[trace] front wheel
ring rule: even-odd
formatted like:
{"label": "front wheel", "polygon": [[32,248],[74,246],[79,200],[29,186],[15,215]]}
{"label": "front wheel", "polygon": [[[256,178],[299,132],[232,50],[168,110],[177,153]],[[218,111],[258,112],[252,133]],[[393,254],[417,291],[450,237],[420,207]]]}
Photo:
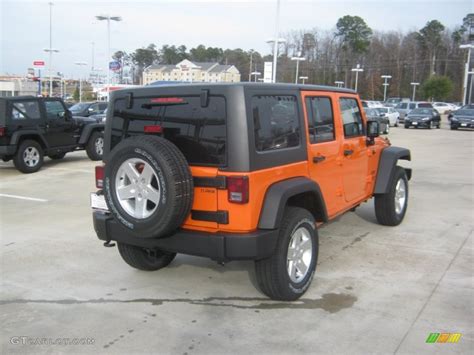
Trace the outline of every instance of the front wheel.
{"label": "front wheel", "polygon": [[86,147],[86,152],[89,158],[93,161],[98,161],[102,159],[104,147],[104,137],[102,132],[96,131],[95,130],[90,137]]}
{"label": "front wheel", "polygon": [[137,269],[147,271],[154,271],[168,266],[175,257],[177,253],[170,253],[158,250],[147,249],[136,246],[121,243],[117,243],[120,255],[125,262],[129,265]]}
{"label": "front wheel", "polygon": [[256,261],[255,264],[256,275],[258,284],[263,293],[275,300],[294,301],[303,295],[311,284],[316,267],[318,255],[318,236],[313,215],[305,209],[297,207],[288,207],[282,220],[276,249],[271,257]]}
{"label": "front wheel", "polygon": [[396,165],[393,173],[388,192],[384,194],[379,194],[375,196],[375,212],[377,220],[380,224],[388,226],[395,226],[400,224],[405,216],[408,200],[408,181],[405,169]]}
{"label": "front wheel", "polygon": [[20,172],[25,173],[32,173],[36,172],[40,169],[43,164],[44,155],[43,150],[41,146],[37,141],[33,140],[24,140],[20,145],[14,157],[14,165]]}

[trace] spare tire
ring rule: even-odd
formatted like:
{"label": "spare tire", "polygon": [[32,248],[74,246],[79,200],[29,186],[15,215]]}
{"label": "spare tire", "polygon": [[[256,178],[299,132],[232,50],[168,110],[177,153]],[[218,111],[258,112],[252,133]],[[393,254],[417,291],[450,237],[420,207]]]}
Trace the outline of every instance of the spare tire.
{"label": "spare tire", "polygon": [[191,209],[193,201],[193,182],[191,173],[185,157],[176,146],[166,139],[156,136],[135,136],[121,141],[110,153],[105,169],[104,193],[107,205],[116,219],[138,237],[149,238],[157,238],[166,236],[178,228],[184,221]]}

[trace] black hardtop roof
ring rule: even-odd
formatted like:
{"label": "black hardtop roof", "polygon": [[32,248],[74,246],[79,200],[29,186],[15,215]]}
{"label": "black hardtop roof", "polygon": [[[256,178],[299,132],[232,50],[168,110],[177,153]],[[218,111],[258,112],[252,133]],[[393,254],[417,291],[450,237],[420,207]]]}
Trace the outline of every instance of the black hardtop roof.
{"label": "black hardtop roof", "polygon": [[125,92],[145,93],[148,91],[156,91],[162,88],[170,89],[189,88],[217,88],[240,87],[264,90],[288,90],[311,91],[325,91],[343,93],[356,94],[355,90],[322,85],[311,85],[280,83],[262,83],[240,82],[238,83],[191,83],[169,84],[144,86],[136,88],[125,88],[113,92],[118,92],[125,93]]}
{"label": "black hardtop roof", "polygon": [[0,97],[0,100],[4,100],[6,101],[11,100],[9,101],[16,100],[35,99],[41,99],[40,97],[36,97],[31,95],[26,95],[24,96],[16,96],[4,97]]}

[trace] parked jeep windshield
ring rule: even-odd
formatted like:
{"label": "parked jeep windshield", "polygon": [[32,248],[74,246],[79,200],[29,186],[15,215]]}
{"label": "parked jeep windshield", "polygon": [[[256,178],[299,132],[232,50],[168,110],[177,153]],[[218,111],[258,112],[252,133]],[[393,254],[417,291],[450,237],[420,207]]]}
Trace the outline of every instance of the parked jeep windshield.
{"label": "parked jeep windshield", "polygon": [[128,135],[143,135],[145,126],[158,125],[163,129],[163,136],[177,146],[191,165],[216,165],[221,166],[226,164],[226,103],[224,97],[210,96],[208,107],[202,107],[200,96],[184,96],[186,97],[162,98],[164,102],[168,99],[177,102],[157,103],[161,99],[156,97],[138,98],[134,99],[133,109],[126,109],[126,99],[117,100],[114,109],[114,117],[112,123],[112,147],[122,139],[124,121],[130,121]]}

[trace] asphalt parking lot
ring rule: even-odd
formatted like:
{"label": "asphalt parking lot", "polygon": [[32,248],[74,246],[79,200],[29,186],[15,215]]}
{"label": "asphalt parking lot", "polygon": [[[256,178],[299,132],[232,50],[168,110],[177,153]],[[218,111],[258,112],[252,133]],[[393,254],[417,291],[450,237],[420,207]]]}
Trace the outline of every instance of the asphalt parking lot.
{"label": "asphalt parking lot", "polygon": [[[393,144],[411,149],[413,174],[407,216],[401,226],[393,228],[377,225],[372,201],[320,229],[320,256],[314,282],[302,300],[292,303],[271,302],[256,289],[252,262],[233,262],[222,266],[206,259],[181,255],[166,269],[151,273],[134,270],[123,262],[115,248],[104,248],[94,235],[88,193],[94,190],[94,164],[81,152],[70,154],[61,162],[47,160],[42,170],[36,174],[24,175],[15,170],[12,163],[0,163],[1,273],[1,330],[2,353],[161,353],[185,354],[268,353],[472,353],[474,349],[473,206],[473,131],[452,131],[444,124],[441,130],[423,130],[392,128],[389,136]],[[91,338],[91,345],[29,345],[33,338]],[[429,333],[462,333],[460,341],[455,344],[429,344],[425,342]]]}

